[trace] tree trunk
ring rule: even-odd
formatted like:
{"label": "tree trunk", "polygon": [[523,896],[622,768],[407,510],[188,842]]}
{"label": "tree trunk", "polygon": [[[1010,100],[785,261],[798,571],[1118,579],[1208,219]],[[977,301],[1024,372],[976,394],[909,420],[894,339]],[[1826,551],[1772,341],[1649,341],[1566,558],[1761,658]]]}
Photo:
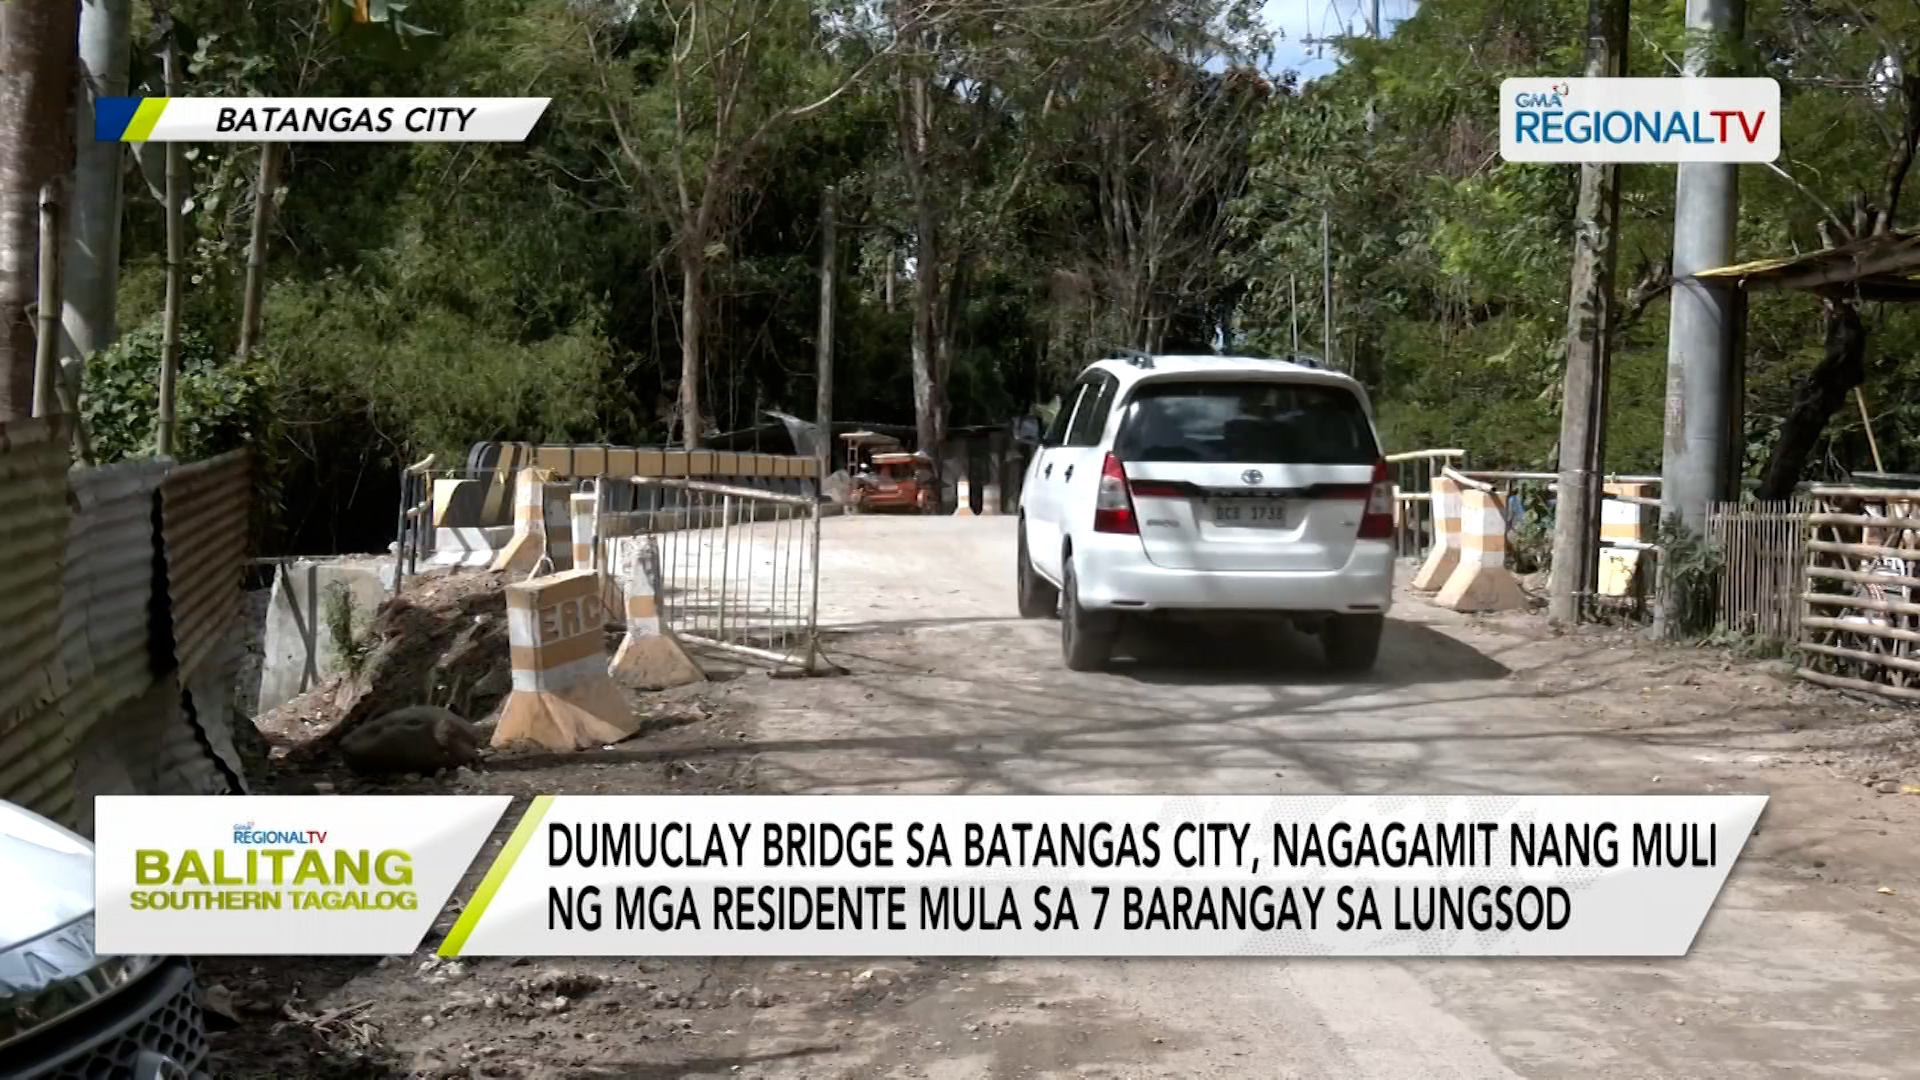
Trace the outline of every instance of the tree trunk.
{"label": "tree trunk", "polygon": [[700,394],[702,360],[701,351],[704,297],[704,274],[703,253],[697,250],[689,251],[684,243],[681,256],[683,282],[681,340],[682,367],[679,394],[683,445],[690,450],[702,446],[703,425]]}
{"label": "tree trunk", "polygon": [[944,419],[938,365],[938,322],[939,274],[938,215],[930,193],[920,184],[915,194],[917,224],[913,296],[914,320],[912,342],[913,388],[917,441],[917,448],[937,460],[944,437]]}
{"label": "tree trunk", "polygon": [[28,310],[36,303],[39,203],[43,185],[63,173],[74,141],[70,121],[77,25],[77,5],[55,2],[0,2],[0,423],[28,417],[32,410],[36,335]]}
{"label": "tree trunk", "polygon": [[74,123],[75,157],[73,183],[66,206],[63,251],[64,295],[62,357],[69,393],[79,392],[86,358],[113,342],[117,336],[117,276],[122,206],[125,144],[95,140],[93,101],[99,97],[126,96],[130,62],[131,0],[85,0],[79,16],[79,73],[84,85],[77,97]]}
{"label": "tree trunk", "polygon": [[1813,449],[1831,416],[1846,406],[1849,393],[1864,382],[1865,331],[1857,310],[1851,301],[1829,299],[1823,320],[1825,339],[1824,358],[1811,372],[1795,381],[1792,409],[1781,425],[1777,441],[1755,496],[1761,500],[1783,500],[1791,497]]}
{"label": "tree trunk", "polygon": [[264,282],[264,263],[274,195],[277,185],[280,144],[269,142],[262,144],[248,252],[242,315],[236,358],[243,360],[251,356],[256,346],[260,327]]}

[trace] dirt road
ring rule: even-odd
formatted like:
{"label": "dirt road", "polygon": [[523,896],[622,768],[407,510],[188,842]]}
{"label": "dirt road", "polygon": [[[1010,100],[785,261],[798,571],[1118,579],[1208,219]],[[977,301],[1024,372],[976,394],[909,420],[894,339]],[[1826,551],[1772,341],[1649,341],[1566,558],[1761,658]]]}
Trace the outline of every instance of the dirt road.
{"label": "dirt road", "polygon": [[702,1077],[1621,1077],[1920,1076],[1920,796],[1881,794],[1861,780],[1911,767],[1913,720],[1808,688],[1720,653],[1652,648],[1619,631],[1555,637],[1536,618],[1467,619],[1403,595],[1375,678],[1359,684],[1327,682],[1311,642],[1194,637],[1141,645],[1142,660],[1093,676],[1063,670],[1054,623],[1015,617],[1012,519],[851,518],[827,522],[821,608],[846,677],[801,681],[742,676],[702,692],[715,718],[588,758],[504,764],[470,784],[493,791],[752,790],[775,792],[1488,792],[1493,793],[1770,792],[1774,801],[1690,956],[1674,961],[700,961],[566,961],[548,966],[478,960],[451,973],[420,958],[339,971],[305,990],[308,1011],[362,1001],[419,1075]]}
{"label": "dirt road", "polygon": [[[1871,767],[1872,741],[1900,728],[1843,699],[1790,686],[1761,669],[1705,654],[1651,649],[1618,634],[1555,639],[1535,619],[1470,620],[1403,597],[1375,680],[1360,685],[1325,682],[1310,641],[1141,643],[1146,661],[1099,675],[1072,675],[1059,662],[1056,624],[1014,617],[1010,518],[844,520],[823,546],[823,613],[842,632],[831,654],[856,672],[851,679],[780,685],[754,718],[761,787],[798,791],[1311,793],[1401,791],[1532,793],[1767,791],[1775,800],[1690,957],[1672,962],[1004,961],[907,997],[891,1022],[865,1022],[831,1054],[798,1057],[766,1075],[1476,1077],[1920,1075],[1920,919],[1920,798],[1881,795],[1819,761]],[[760,1053],[807,1042],[803,1032],[771,1018],[750,1035]]]}

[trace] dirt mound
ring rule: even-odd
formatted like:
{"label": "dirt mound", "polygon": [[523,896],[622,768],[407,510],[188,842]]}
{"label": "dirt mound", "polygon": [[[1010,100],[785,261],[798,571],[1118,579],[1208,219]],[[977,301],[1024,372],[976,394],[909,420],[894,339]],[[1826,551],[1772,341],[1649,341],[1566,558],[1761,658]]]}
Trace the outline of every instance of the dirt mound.
{"label": "dirt mound", "polygon": [[480,570],[427,579],[382,605],[365,640],[360,643],[363,658],[354,673],[329,679],[300,697],[260,717],[257,724],[286,760],[301,761],[335,750],[340,740],[367,722],[400,709],[422,705],[442,707],[475,722],[494,712],[512,687],[504,588],[507,575]]}

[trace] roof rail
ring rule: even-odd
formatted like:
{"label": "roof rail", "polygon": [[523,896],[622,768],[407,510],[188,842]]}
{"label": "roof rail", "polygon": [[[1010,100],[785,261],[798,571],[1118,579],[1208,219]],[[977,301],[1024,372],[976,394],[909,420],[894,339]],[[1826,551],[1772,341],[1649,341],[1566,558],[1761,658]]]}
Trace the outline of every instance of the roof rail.
{"label": "roof rail", "polygon": [[1123,359],[1133,366],[1143,368],[1150,369],[1154,367],[1153,357],[1151,353],[1124,346],[1110,346],[1108,359]]}

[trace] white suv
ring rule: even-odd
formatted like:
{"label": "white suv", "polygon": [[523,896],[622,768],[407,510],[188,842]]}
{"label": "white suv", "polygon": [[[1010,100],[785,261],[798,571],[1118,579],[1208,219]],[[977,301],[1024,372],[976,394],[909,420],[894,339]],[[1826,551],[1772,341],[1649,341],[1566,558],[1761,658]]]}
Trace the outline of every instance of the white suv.
{"label": "white suv", "polygon": [[1017,579],[1020,613],[1029,618],[1061,617],[1064,660],[1071,670],[1096,670],[1109,661],[1122,620],[1146,613],[1281,616],[1320,636],[1329,666],[1353,674],[1373,667],[1393,589],[1392,492],[1365,391],[1356,380],[1305,360],[1131,354],[1091,364],[1070,391],[1029,466],[1020,499]]}

